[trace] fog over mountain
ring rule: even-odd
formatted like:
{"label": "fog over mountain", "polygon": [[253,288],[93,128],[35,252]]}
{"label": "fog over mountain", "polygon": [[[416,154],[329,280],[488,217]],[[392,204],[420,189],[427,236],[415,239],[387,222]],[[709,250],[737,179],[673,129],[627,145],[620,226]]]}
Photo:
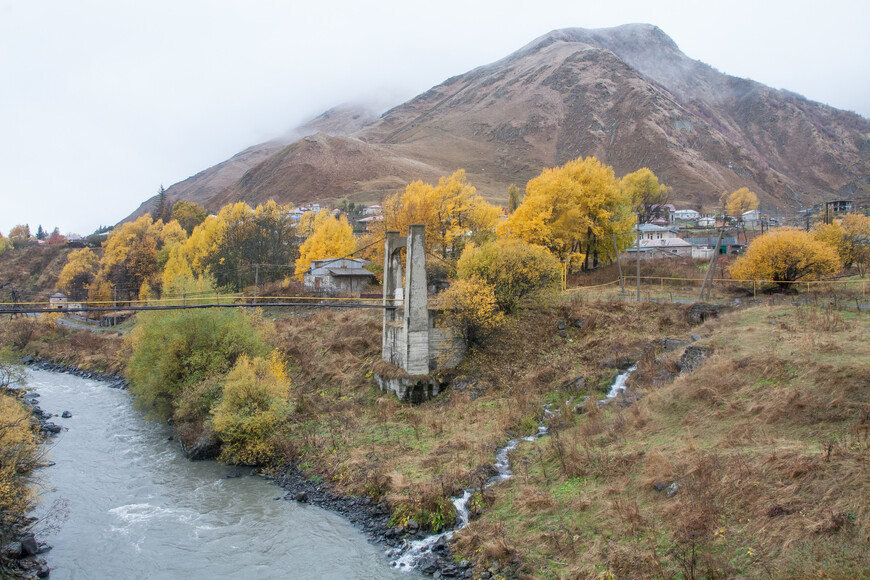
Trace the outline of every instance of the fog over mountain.
{"label": "fog over mountain", "polygon": [[[509,183],[523,185],[543,169],[591,154],[614,167],[618,177],[646,165],[674,189],[674,198],[682,205],[712,209],[720,193],[747,186],[757,193],[765,206],[785,210],[808,206],[827,198],[866,196],[870,187],[870,121],[854,113],[842,111],[754,81],[730,76],[685,55],[666,33],[654,25],[633,24],[603,29],[568,28],[547,33],[502,59],[451,78],[376,118],[371,111],[346,105],[329,110],[297,130],[298,139],[282,147],[275,143],[254,146],[223,163],[169,188],[170,199],[192,199],[214,210],[237,199],[254,204],[274,199],[282,203],[329,202],[343,197],[370,204],[414,179],[432,180],[464,167],[472,183],[490,200],[505,203]],[[134,216],[150,207],[147,200]]]}

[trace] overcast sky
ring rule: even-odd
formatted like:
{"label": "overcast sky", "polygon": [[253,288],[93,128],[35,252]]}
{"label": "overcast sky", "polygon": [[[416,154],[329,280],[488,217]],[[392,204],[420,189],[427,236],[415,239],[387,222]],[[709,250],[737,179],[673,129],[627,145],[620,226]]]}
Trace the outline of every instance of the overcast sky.
{"label": "overcast sky", "polygon": [[424,9],[409,1],[311,1],[231,0],[0,0],[0,233],[19,223],[84,234],[124,218],[163,184],[167,187],[227,158],[246,147],[278,136],[332,106],[353,100],[395,105],[453,76],[501,58],[551,30],[569,27],[598,28],[634,22],[652,23],[664,30],[689,57],[703,61],[723,72],[798,92],[806,97],[870,117],[870,4],[864,0],[719,2],[626,0],[443,1],[426,3]]}

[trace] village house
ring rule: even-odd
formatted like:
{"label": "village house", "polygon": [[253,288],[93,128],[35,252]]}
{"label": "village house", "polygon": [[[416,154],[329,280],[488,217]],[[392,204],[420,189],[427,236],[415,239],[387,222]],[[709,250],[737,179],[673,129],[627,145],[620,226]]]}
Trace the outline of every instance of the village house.
{"label": "village house", "polygon": [[658,240],[676,238],[677,236],[675,231],[667,227],[653,224],[641,224],[640,226],[636,226],[635,229],[640,231],[641,240]]}
{"label": "village house", "polygon": [[[640,245],[640,254],[642,259],[652,258],[675,257],[691,257],[693,247],[691,243],[676,237],[668,237],[670,238],[650,239],[642,239]],[[637,252],[637,244],[628,249],[627,253],[633,254]]]}
{"label": "village house", "polygon": [[61,310],[65,310],[68,302],[68,298],[64,293],[58,292],[49,296],[49,300],[50,308]]}
{"label": "village house", "polygon": [[698,219],[700,216],[699,212],[689,209],[683,209],[681,210],[676,210],[673,215],[675,219],[689,221]]}
{"label": "village house", "polygon": [[67,295],[60,292],[58,292],[49,296],[49,307],[53,309],[62,310],[80,310],[83,305],[79,302],[69,302]]}
{"label": "village house", "polygon": [[364,259],[350,258],[312,260],[309,270],[304,273],[303,278],[305,290],[327,295],[342,294],[360,294],[373,280],[375,275],[363,267],[370,262]]}
{"label": "village house", "polygon": [[[723,237],[719,245],[718,250],[721,255],[730,254],[737,254],[744,248],[745,244],[741,243],[736,237]],[[716,247],[717,237],[686,238],[685,240],[697,248],[707,248],[712,249]]]}

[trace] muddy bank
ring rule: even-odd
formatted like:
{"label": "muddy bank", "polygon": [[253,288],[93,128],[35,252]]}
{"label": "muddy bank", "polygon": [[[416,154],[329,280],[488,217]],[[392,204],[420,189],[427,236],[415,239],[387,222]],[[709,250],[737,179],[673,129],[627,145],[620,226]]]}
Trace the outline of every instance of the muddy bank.
{"label": "muddy bank", "polygon": [[[390,527],[391,509],[383,502],[375,501],[368,497],[353,497],[333,493],[327,485],[317,479],[307,476],[294,466],[282,472],[270,474],[285,492],[283,499],[314,505],[334,512],[341,515],[366,534],[370,541],[384,547],[385,554],[403,546],[407,542],[421,539],[429,535],[413,520],[406,526]],[[469,564],[459,565],[455,562],[446,542],[432,551],[432,555],[416,567],[417,571],[439,577],[471,578],[472,572]]]}

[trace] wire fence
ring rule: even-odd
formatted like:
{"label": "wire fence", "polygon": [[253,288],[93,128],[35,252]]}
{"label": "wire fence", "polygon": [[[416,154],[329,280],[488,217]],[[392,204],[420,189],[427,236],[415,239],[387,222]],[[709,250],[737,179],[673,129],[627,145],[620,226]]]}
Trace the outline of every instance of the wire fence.
{"label": "wire fence", "polygon": [[[846,279],[785,281],[714,278],[709,301],[730,301],[736,298],[751,298],[756,299],[770,294],[772,290],[785,291],[790,295],[825,296],[866,301],[870,290],[870,279],[857,277]],[[676,302],[697,301],[704,278],[694,278],[658,276],[638,276],[626,274],[620,279],[588,286],[584,285],[568,288],[563,292],[567,296],[582,294],[585,298],[607,300],[618,300],[637,299],[639,287],[641,300],[656,301],[672,301]]]}

